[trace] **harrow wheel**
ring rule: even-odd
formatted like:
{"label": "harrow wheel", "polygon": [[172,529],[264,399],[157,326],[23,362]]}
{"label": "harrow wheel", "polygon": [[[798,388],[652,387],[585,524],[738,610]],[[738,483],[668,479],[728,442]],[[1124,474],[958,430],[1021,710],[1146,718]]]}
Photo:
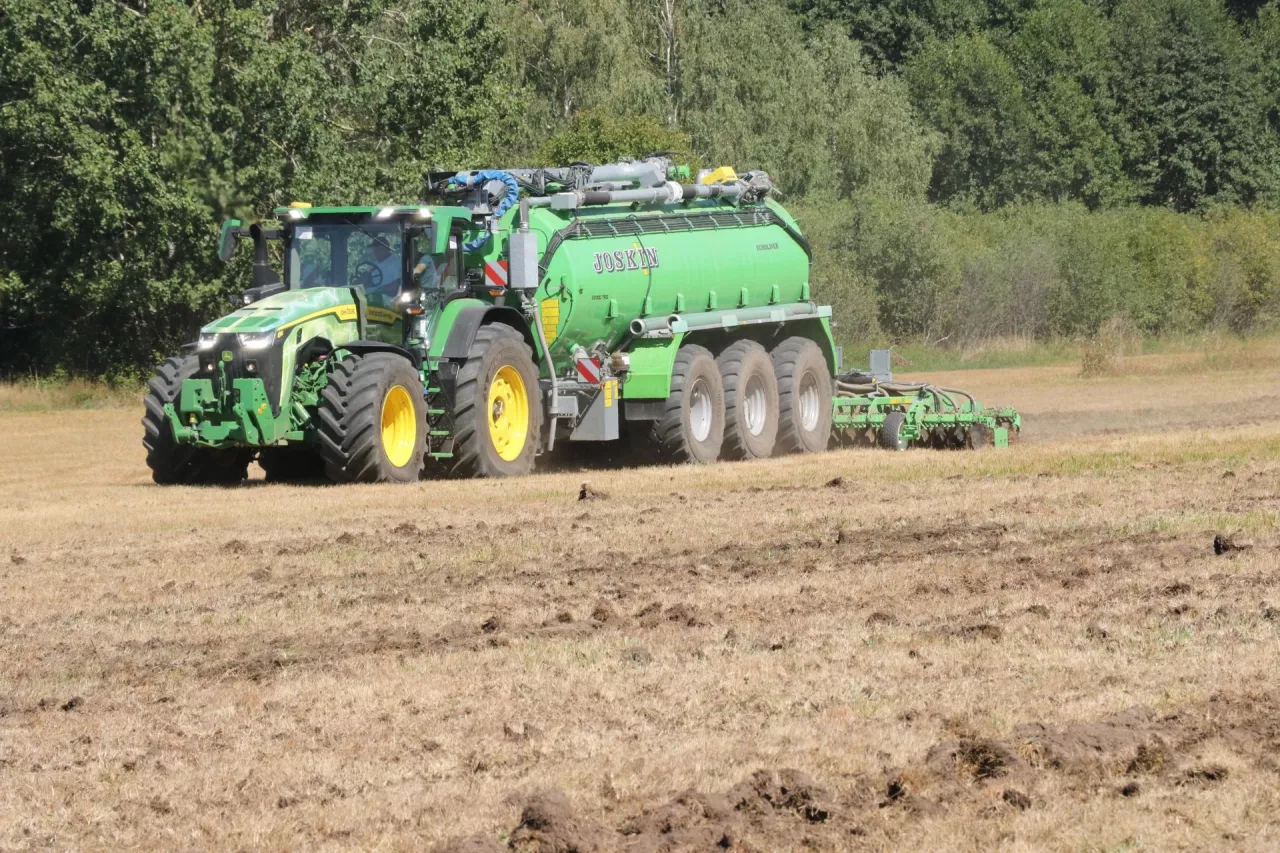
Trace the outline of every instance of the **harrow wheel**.
{"label": "harrow wheel", "polygon": [[150,382],[144,399],[145,413],[142,422],[144,429],[143,444],[147,451],[146,461],[152,472],[153,482],[162,485],[234,485],[246,479],[248,466],[253,454],[252,450],[237,448],[216,449],[178,443],[174,438],[164,406],[178,401],[183,381],[194,376],[198,370],[198,359],[194,355],[169,357],[157,370]]}
{"label": "harrow wheel", "polygon": [[375,352],[366,355],[352,354],[336,363],[322,393],[318,410],[320,449],[327,476],[336,483],[413,482],[418,480],[424,465],[426,426],[424,394],[418,373],[405,358],[391,353]]}
{"label": "harrow wheel", "polygon": [[905,418],[903,413],[895,411],[887,413],[878,433],[879,443],[883,448],[899,452],[908,450],[908,442],[902,435]]}

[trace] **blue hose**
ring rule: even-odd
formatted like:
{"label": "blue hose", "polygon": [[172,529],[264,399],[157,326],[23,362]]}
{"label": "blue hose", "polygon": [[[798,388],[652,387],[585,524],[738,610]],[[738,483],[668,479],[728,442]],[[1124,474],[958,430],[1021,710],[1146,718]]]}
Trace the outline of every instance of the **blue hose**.
{"label": "blue hose", "polygon": [[[494,210],[492,215],[496,218],[500,217],[519,201],[519,185],[515,177],[509,173],[501,170],[482,170],[475,173],[460,172],[448,181],[452,185],[474,186],[478,184],[482,185],[490,180],[501,180],[508,188],[507,194]],[[490,232],[486,231],[477,237],[463,245],[463,250],[469,252],[483,247],[493,237]]]}

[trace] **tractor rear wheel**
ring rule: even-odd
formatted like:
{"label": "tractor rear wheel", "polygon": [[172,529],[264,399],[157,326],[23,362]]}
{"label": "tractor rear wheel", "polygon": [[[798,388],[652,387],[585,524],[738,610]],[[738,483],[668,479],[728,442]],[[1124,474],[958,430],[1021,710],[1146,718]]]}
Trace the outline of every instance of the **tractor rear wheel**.
{"label": "tractor rear wheel", "polygon": [[426,435],[425,400],[419,374],[406,359],[392,353],[350,354],[335,364],[320,398],[318,410],[320,455],[324,462],[326,475],[336,483],[416,482],[423,470]]}
{"label": "tractor rear wheel", "polygon": [[908,449],[908,442],[902,434],[906,416],[901,412],[888,412],[879,430],[879,443],[883,448],[895,451],[904,451]]}
{"label": "tractor rear wheel", "polygon": [[540,444],[543,412],[538,369],[533,360],[532,350],[521,333],[508,324],[496,323],[480,327],[470,348],[468,358],[458,373],[453,417],[455,432],[453,474],[462,477],[496,477],[521,475],[532,472]]}
{"label": "tractor rear wheel", "polygon": [[266,482],[302,482],[326,479],[325,463],[318,453],[308,448],[288,447],[269,447],[259,451],[258,464],[264,469]]}
{"label": "tractor rear wheel", "polygon": [[741,340],[728,347],[715,359],[721,374],[724,390],[725,417],[723,455],[729,459],[750,459],[767,458],[772,455],[778,430],[778,385],[772,361],[763,347],[755,341]]}
{"label": "tractor rear wheel", "polygon": [[[637,439],[640,445],[647,448],[657,461],[669,464],[715,462],[720,455],[725,435],[725,393],[720,371],[712,354],[702,346],[687,343],[678,350],[673,367],[670,393],[665,403],[663,417],[655,421],[647,432],[641,432]],[[640,423],[629,425],[642,430]]]}
{"label": "tractor rear wheel", "polygon": [[213,449],[178,443],[174,438],[164,405],[177,402],[183,381],[194,376],[199,369],[196,356],[173,356],[163,363],[150,381],[144,398],[145,412],[142,422],[144,429],[143,444],[147,451],[146,461],[152,472],[153,481],[160,485],[236,484],[247,478],[247,468],[252,456],[251,450],[237,448]]}
{"label": "tractor rear wheel", "polygon": [[832,379],[826,360],[817,344],[808,338],[796,336],[783,340],[771,353],[777,380],[779,403],[779,423],[775,454],[822,452],[827,448],[832,429]]}

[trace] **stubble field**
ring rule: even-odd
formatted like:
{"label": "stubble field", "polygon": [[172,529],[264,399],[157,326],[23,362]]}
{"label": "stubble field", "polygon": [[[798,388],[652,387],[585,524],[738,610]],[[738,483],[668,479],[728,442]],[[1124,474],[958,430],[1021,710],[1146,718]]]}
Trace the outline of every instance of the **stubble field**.
{"label": "stubble field", "polygon": [[[148,482],[136,410],[0,414],[0,848],[581,850],[1274,850],[1280,839],[1280,365],[1267,358],[1236,369],[1165,357],[1130,361],[1121,376],[1084,381],[1072,367],[967,372],[941,378],[1027,412],[1025,441],[1010,450],[974,453],[853,451],[699,469],[565,470],[507,482],[427,482],[408,487],[243,486],[230,489],[161,489]],[[579,502],[583,479],[602,497]]]}

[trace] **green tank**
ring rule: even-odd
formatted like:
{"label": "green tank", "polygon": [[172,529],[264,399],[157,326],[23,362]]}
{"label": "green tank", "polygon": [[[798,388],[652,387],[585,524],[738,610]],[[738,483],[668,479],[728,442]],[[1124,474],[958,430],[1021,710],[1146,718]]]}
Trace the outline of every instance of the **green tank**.
{"label": "green tank", "polygon": [[811,301],[808,246],[792,217],[771,198],[768,176],[722,169],[696,177],[660,157],[595,167],[492,170],[431,175],[423,203],[401,206],[320,208],[298,203],[275,211],[277,219],[245,228],[235,221],[224,226],[222,256],[228,260],[240,239],[254,243],[254,281],[236,312],[205,325],[197,342],[159,369],[148,394],[144,444],[157,483],[236,482],[255,458],[273,480],[412,481],[434,471],[468,477],[523,474],[559,442],[625,442],[640,458],[695,463],[825,450],[832,434],[832,377],[838,369],[828,309]]}

